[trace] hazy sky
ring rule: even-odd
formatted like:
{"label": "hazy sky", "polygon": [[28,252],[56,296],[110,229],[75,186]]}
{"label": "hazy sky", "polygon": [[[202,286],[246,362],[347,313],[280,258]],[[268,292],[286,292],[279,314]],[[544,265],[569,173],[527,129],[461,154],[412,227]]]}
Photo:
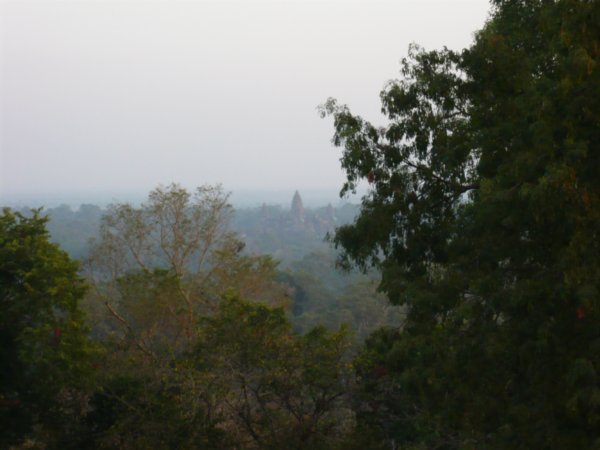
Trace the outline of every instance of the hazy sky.
{"label": "hazy sky", "polygon": [[399,75],[399,62],[411,41],[430,49],[446,46],[457,49],[470,45],[474,31],[482,27],[489,9],[487,0],[439,0],[351,1],[347,0],[131,1],[10,1],[0,0],[0,201],[52,194],[146,191],[161,183],[179,182],[188,187],[220,182],[229,190],[250,189],[338,189],[344,180],[339,165],[340,150],[331,147],[332,121],[320,119],[315,108],[332,95],[356,112],[381,124],[379,94],[385,82]]}

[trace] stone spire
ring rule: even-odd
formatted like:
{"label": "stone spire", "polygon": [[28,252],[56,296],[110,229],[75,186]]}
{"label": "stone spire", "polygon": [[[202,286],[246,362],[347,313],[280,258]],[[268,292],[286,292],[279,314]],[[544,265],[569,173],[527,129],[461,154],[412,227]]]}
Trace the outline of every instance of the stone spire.
{"label": "stone spire", "polygon": [[266,203],[263,203],[261,207],[261,211],[260,216],[261,216],[261,220],[265,221],[269,218],[269,214],[268,209]]}
{"label": "stone spire", "polygon": [[292,200],[291,211],[292,218],[295,223],[304,223],[305,217],[305,213],[302,200],[298,191],[296,191],[294,195]]}

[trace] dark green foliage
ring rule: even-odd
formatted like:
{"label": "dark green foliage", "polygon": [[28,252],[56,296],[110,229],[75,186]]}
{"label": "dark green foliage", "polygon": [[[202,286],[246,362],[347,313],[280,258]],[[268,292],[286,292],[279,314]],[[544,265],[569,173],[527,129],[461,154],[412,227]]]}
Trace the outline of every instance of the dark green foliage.
{"label": "dark green foliage", "polygon": [[78,304],[85,292],[85,284],[77,274],[78,265],[54,244],[49,242],[45,225],[47,220],[36,211],[29,218],[5,208],[0,218],[0,368],[0,446],[4,447],[28,439],[54,445],[70,439],[69,435],[87,409],[87,393],[91,387],[92,361],[95,351],[87,337],[87,330]]}
{"label": "dark green foliage", "polygon": [[330,449],[343,440],[353,426],[353,416],[347,405],[348,386],[351,382],[351,366],[346,356],[349,343],[345,329],[332,333],[318,327],[301,336],[294,333],[283,309],[241,300],[233,295],[223,299],[216,314],[202,317],[199,322],[195,347],[184,353],[174,354],[168,359],[159,359],[113,347],[106,358],[103,388],[90,401],[92,412],[86,417],[87,431],[85,443],[88,448],[219,449]]}
{"label": "dark green foliage", "polygon": [[221,449],[230,448],[231,442],[222,430],[218,429],[219,418],[212,417],[208,411],[198,405],[202,400],[194,396],[198,393],[192,389],[186,389],[185,378],[190,376],[190,372],[185,370],[185,364],[181,361],[172,364],[180,364],[183,369],[179,375],[175,372],[162,370],[162,377],[157,377],[140,374],[136,376],[126,375],[112,377],[104,383],[103,390],[90,400],[90,404],[93,409],[86,419],[88,427],[87,439],[84,444],[89,448],[109,449],[113,448],[132,449],[150,448],[155,449]]}
{"label": "dark green foliage", "polygon": [[333,333],[317,326],[304,335],[294,335],[284,310],[229,297],[224,299],[217,314],[202,320],[198,345],[194,353],[198,370],[205,375],[223,418],[218,427],[236,440],[237,446],[231,448],[252,449],[330,449],[341,440],[353,426],[352,414],[346,405],[351,366],[345,357],[349,344],[346,331],[342,329]]}
{"label": "dark green foliage", "polygon": [[381,286],[393,303],[407,305],[407,319],[402,331],[381,331],[366,344],[360,371],[365,399],[380,398],[380,407],[362,404],[364,422],[375,424],[384,436],[410,448],[590,448],[600,445],[600,239],[600,160],[600,67],[600,3],[574,0],[546,1],[495,1],[492,17],[470,48],[459,54],[448,50],[425,52],[415,47],[403,63],[402,80],[390,83],[382,94],[383,108],[391,123],[381,131],[330,100],[324,109],[335,117],[335,144],[345,147],[342,162],[349,178],[343,190],[353,190],[360,179],[367,179],[372,187],[354,224],[339,228],[334,241],[345,250],[342,262],[381,268]]}

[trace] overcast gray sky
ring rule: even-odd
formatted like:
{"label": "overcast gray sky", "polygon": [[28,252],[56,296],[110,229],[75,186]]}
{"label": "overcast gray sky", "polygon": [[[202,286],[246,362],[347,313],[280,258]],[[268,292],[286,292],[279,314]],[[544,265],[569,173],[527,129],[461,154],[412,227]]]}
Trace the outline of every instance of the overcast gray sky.
{"label": "overcast gray sky", "polygon": [[399,75],[399,62],[412,41],[430,49],[446,46],[457,49],[470,45],[474,31],[482,27],[489,9],[487,0],[434,0],[356,1],[342,0],[146,1],[140,0],[0,1],[0,201],[51,194],[118,192],[141,192],[176,180],[189,188],[206,183],[222,183],[227,190],[256,189],[338,189],[344,180],[339,165],[340,150],[330,144],[332,121],[320,119],[315,108],[331,96],[350,106],[354,112],[381,123],[379,93],[386,81]]}

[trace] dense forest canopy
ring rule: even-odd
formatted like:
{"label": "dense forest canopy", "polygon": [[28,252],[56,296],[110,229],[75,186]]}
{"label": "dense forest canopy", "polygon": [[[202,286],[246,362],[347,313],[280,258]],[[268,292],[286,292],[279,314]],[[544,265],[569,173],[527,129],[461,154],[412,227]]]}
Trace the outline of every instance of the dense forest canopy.
{"label": "dense forest canopy", "polygon": [[[96,237],[91,247],[82,250],[80,266],[50,240],[46,220],[37,212],[27,215],[5,209],[0,217],[0,356],[3,368],[0,387],[1,446],[9,448],[388,449],[580,449],[600,446],[600,107],[600,2],[581,0],[493,0],[490,19],[464,51],[409,49],[399,80],[390,81],[380,95],[388,124],[378,128],[331,98],[321,112],[334,118],[334,144],[342,149],[341,164],[348,177],[341,194],[369,183],[358,214],[342,224],[331,207],[310,211],[295,195],[290,212],[267,206],[234,218],[225,193],[218,187],[205,186],[192,193],[175,184],[154,189],[142,205],[117,204],[104,211],[89,205],[77,212],[83,223],[100,223],[99,228],[76,228]],[[329,230],[339,255],[321,243],[303,253],[304,245]],[[337,256],[340,266],[365,271],[344,279],[327,271]],[[247,225],[243,234],[233,233],[229,222],[242,219]],[[259,249],[272,254],[281,249],[282,265]],[[374,291],[374,273],[387,302]]]}
{"label": "dense forest canopy", "polygon": [[[354,330],[353,338],[357,343],[363,341],[366,336],[380,326],[397,324],[402,316],[401,308],[389,304],[383,295],[377,291],[377,274],[374,270],[364,275],[358,271],[341,271],[336,266],[337,251],[333,249],[327,237],[338,226],[352,222],[358,212],[358,205],[343,201],[335,207],[330,204],[319,207],[304,207],[303,196],[297,193],[296,210],[292,208],[294,196],[290,196],[289,206],[264,203],[260,206],[233,209],[227,203],[224,225],[244,256],[271,256],[271,271],[277,282],[285,286],[286,294],[289,299],[289,312],[294,328],[299,331],[309,329],[315,325],[323,325],[333,330],[345,322]],[[106,221],[117,212],[133,211],[139,207],[134,204],[115,204],[105,208],[90,204],[82,204],[77,210],[65,205],[44,210],[50,219],[47,224],[51,241],[57,243],[73,257],[82,260],[89,260]],[[165,193],[170,190],[178,190],[181,194],[185,191],[182,187],[164,186],[157,188]],[[26,207],[20,211],[26,216],[31,213]],[[220,188],[221,195],[230,199],[228,195]]]}

